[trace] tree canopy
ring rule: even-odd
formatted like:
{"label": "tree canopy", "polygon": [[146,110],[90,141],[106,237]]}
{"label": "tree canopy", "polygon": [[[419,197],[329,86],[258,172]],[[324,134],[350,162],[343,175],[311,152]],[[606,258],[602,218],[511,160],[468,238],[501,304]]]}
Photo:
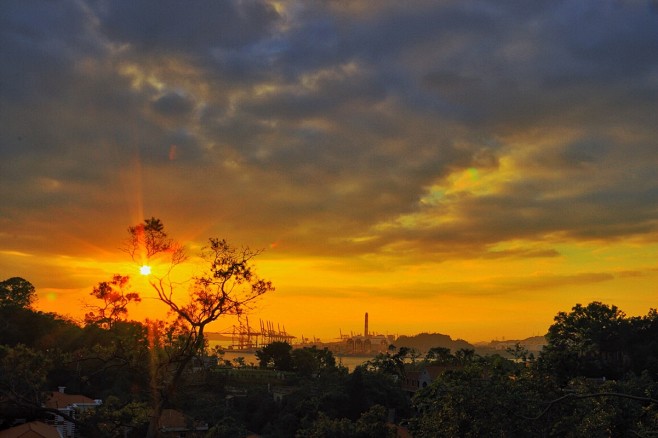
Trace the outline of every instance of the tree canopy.
{"label": "tree canopy", "polygon": [[128,312],[128,305],[132,302],[140,302],[141,298],[137,292],[129,291],[129,276],[113,275],[112,280],[99,283],[90,294],[101,302],[101,304],[95,305],[86,305],[91,310],[84,315],[86,324],[97,324],[111,326],[117,322],[125,318]]}
{"label": "tree canopy", "polygon": [[560,312],[554,317],[554,322],[549,328],[546,337],[548,342],[541,355],[542,362],[551,368],[561,378],[569,378],[579,376],[617,378],[622,376],[629,368],[630,349],[637,335],[641,335],[635,328],[634,319],[626,318],[625,314],[615,306],[595,301],[585,306],[577,303],[570,312]]}
{"label": "tree canopy", "polygon": [[0,307],[11,307],[30,308],[37,298],[35,287],[28,281],[20,277],[12,277],[1,282],[0,283]]}

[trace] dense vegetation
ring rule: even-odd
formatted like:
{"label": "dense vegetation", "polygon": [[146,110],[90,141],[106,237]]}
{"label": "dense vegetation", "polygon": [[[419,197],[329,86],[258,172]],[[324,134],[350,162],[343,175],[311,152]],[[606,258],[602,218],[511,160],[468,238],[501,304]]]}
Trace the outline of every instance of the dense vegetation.
{"label": "dense vegetation", "polygon": [[[284,343],[274,343],[258,351],[259,366],[251,367],[238,360],[231,363],[222,359],[221,350],[185,350],[190,334],[178,324],[129,322],[125,308],[129,287],[122,277],[100,285],[90,293],[102,303],[81,323],[33,309],[35,288],[25,279],[13,278],[0,282],[0,430],[20,419],[42,419],[48,413],[43,404],[49,392],[63,385],[68,391],[103,400],[102,407],[73,420],[86,437],[146,436],[152,428],[154,386],[174,381],[161,375],[177,371],[182,352],[195,351],[170,390],[158,393],[160,409],[175,409],[209,426],[195,436],[211,438],[246,436],[249,430],[265,437],[396,437],[395,425],[403,425],[416,437],[462,436],[467,437],[496,436],[510,437],[653,436],[658,432],[658,312],[652,310],[643,317],[628,317],[616,307],[598,302],[574,306],[570,312],[560,312],[548,330],[546,348],[536,357],[519,345],[503,354],[480,356],[467,347],[453,351],[440,345],[422,352],[409,348],[391,348],[351,372],[338,365],[330,351],[313,348],[295,349]],[[406,387],[412,374],[434,369],[433,381],[415,392]]]}

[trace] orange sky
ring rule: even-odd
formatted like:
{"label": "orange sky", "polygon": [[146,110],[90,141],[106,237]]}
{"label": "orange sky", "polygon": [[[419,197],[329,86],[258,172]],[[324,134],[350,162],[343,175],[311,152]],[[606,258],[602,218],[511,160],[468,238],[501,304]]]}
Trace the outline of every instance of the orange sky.
{"label": "orange sky", "polygon": [[[399,2],[201,1],[191,8],[173,1],[154,8],[150,2],[97,2],[87,0],[35,5],[30,2],[9,2],[0,19],[0,240],[0,280],[19,275],[37,286],[39,309],[81,318],[93,286],[117,273],[130,274],[145,300],[130,311],[133,318],[163,316],[136,268],[121,250],[127,227],[153,216],[161,218],[170,234],[195,254],[210,236],[264,251],[255,261],[260,276],[273,281],[277,291],[261,298],[250,317],[279,323],[296,336],[335,338],[341,333],[362,332],[364,312],[369,312],[371,330],[386,334],[442,333],[473,342],[544,334],[556,313],[595,300],[616,305],[630,315],[643,315],[656,306],[658,287],[658,68],[658,14],[650,2],[594,1],[517,5],[493,1]],[[228,330],[235,321],[222,319],[212,329]]]}
{"label": "orange sky", "polygon": [[[534,259],[480,258],[415,263],[403,266],[382,256],[382,261],[323,257],[278,257],[279,249],[269,248],[256,259],[257,271],[261,276],[274,282],[277,290],[262,297],[250,314],[251,324],[258,326],[260,318],[280,324],[295,336],[318,337],[328,341],[341,333],[362,333],[364,312],[369,312],[370,330],[386,334],[413,334],[421,332],[439,332],[474,342],[495,339],[514,339],[544,334],[558,310],[567,310],[577,302],[585,303],[596,300],[617,305],[630,315],[643,315],[653,306],[658,276],[655,260],[658,253],[658,246],[628,243],[606,245],[582,243],[558,245],[561,256]],[[49,270],[65,273],[73,287],[43,287],[35,280],[39,293],[38,309],[80,317],[85,310],[83,302],[93,305],[93,299],[88,295],[96,281],[109,280],[113,272],[133,275],[133,285],[145,299],[142,303],[131,307],[131,316],[137,320],[164,313],[166,309],[157,303],[150,287],[138,273],[138,266],[127,261],[111,263],[77,257],[61,257],[57,260],[44,261],[35,256],[22,255],[30,265],[36,262],[52,265]],[[234,319],[223,319],[211,327],[216,331],[230,331]],[[18,256],[3,253],[3,259]],[[124,257],[123,253],[117,252],[117,258]]]}

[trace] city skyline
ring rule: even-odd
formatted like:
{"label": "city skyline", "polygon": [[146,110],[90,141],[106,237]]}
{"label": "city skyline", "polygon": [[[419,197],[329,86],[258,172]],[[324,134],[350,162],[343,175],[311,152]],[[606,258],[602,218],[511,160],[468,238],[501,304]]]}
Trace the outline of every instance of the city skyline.
{"label": "city skyline", "polygon": [[[8,0],[0,8],[0,280],[21,276],[37,287],[37,309],[82,318],[93,287],[115,274],[129,275],[144,300],[129,310],[132,318],[165,316],[145,278],[122,249],[127,228],[154,216],[162,220],[169,234],[195,256],[210,237],[226,238],[231,244],[263,251],[254,260],[258,274],[277,287],[258,301],[249,318],[281,322],[293,335],[329,339],[360,328],[364,312],[369,312],[372,330],[385,334],[441,333],[471,342],[543,336],[557,313],[594,300],[617,306],[629,315],[643,315],[658,304],[658,7],[654,0],[561,2],[485,1],[321,1],[141,1],[63,0],[59,2]],[[217,332],[236,323],[228,318],[210,327]]]}

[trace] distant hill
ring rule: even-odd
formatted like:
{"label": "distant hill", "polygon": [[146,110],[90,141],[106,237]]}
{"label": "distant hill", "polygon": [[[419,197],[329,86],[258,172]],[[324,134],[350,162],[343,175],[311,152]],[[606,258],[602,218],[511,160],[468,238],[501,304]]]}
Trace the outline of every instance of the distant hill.
{"label": "distant hill", "polygon": [[421,333],[413,336],[408,336],[404,335],[400,336],[395,340],[394,345],[399,348],[402,347],[406,347],[415,349],[425,354],[430,348],[437,347],[449,348],[453,353],[460,349],[476,349],[473,345],[464,340],[459,339],[454,340],[448,335],[437,333]]}
{"label": "distant hill", "polygon": [[232,336],[225,335],[220,333],[211,332],[207,332],[203,335],[205,335],[206,339],[210,340],[221,341],[229,341],[233,339]]}
{"label": "distant hill", "polygon": [[476,350],[487,354],[504,352],[509,348],[513,348],[517,343],[528,350],[530,352],[536,354],[540,352],[547,342],[544,336],[535,336],[524,339],[518,340],[505,340],[503,341],[493,340],[489,342],[484,342],[476,344]]}

